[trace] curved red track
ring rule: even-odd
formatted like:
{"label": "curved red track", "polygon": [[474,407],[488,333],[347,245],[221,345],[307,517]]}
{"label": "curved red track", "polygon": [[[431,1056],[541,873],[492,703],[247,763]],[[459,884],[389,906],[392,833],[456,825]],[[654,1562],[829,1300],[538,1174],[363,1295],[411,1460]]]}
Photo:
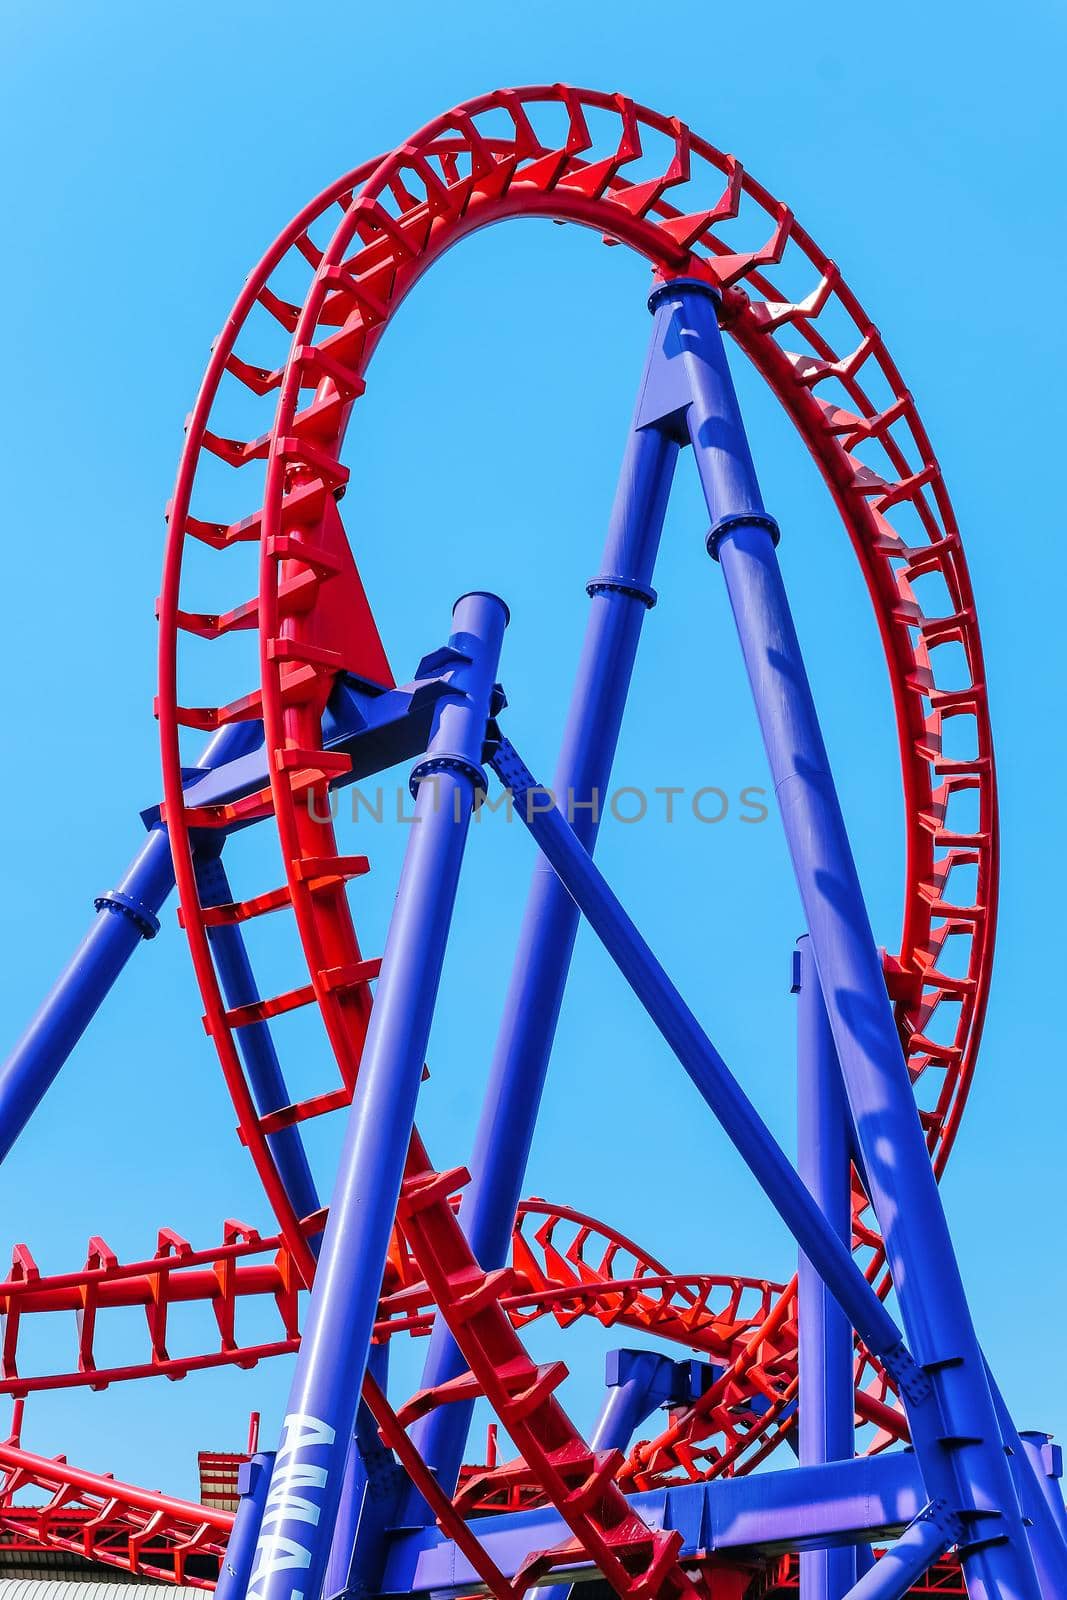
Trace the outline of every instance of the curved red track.
{"label": "curved red track", "polygon": [[[864,574],[884,646],[897,719],[906,820],[903,928],[886,970],[935,1168],[940,1174],[954,1140],[971,1080],[990,978],[997,886],[996,794],[980,640],[959,533],[924,426],[882,339],[837,270],[782,204],[725,155],[673,120],[616,96],[555,86],[497,91],[439,117],[389,156],[346,175],[296,217],[250,276],[218,339],[192,415],[172,503],[160,611],[160,717],[167,822],[171,833],[182,913],[212,1035],[246,1143],[281,1228],[277,1248],[292,1282],[311,1280],[308,1222],[289,1207],[268,1143],[270,1133],[347,1105],[358,1069],[375,970],[357,943],[345,884],[357,869],[305,804],[309,792],[323,797],[337,760],[321,754],[320,712],[338,669],[389,683],[389,668],[340,518],[342,442],[376,344],[399,303],[437,257],[475,229],[524,214],[577,223],[641,253],[659,276],[698,275],[723,291],[723,324],[786,408],[825,477]],[[243,887],[234,917],[292,917],[305,963],[260,1014],[317,1007],[339,1076],[262,1117],[257,1115],[234,1040],[247,1018],[226,1011],[209,943],[192,867],[191,832],[240,818],[274,817],[286,881]],[[795,1389],[795,1292],[759,1284],[760,1314],[732,1344],[726,1374],[698,1404],[620,1464],[576,1534],[613,1574],[614,1486],[751,1468],[783,1435]],[[389,1324],[421,1332],[425,1289],[449,1322],[479,1384],[515,1437],[512,1397],[498,1379],[503,1364],[526,1361],[513,1328],[524,1319],[522,1291],[506,1273],[487,1290],[484,1315],[458,1316],[458,1284],[484,1280],[469,1256],[450,1203],[460,1175],[437,1176],[416,1136],[400,1213],[399,1287],[382,1304]],[[218,812],[190,811],[183,801],[181,728],[209,729],[260,716],[265,724],[271,788]],[[563,1502],[567,1487],[549,1468],[549,1441],[578,1438],[550,1395],[556,1380],[529,1372],[544,1389],[522,1441],[532,1491]],[[212,680],[211,646],[243,637],[259,648],[210,703],[182,686]],[[857,1190],[855,1244],[868,1275],[885,1290],[884,1256],[873,1215]],[[688,1587],[669,1550],[651,1536],[639,1584],[665,1594]],[[885,1380],[860,1360],[866,1417],[898,1433]],[[225,420],[232,387],[262,407],[261,431],[239,438]],[[672,1317],[685,1316],[707,1281],[662,1274]],[[536,1310],[578,1307],[575,1285],[541,1284]],[[299,267],[307,285],[301,301],[272,287]],[[242,592],[232,566],[245,548],[259,559]],[[615,1275],[581,1309],[619,1305]],[[276,323],[281,349],[254,346],[264,317]],[[395,1443],[398,1420],[377,1398],[378,1419]],[[221,1322],[221,1360],[244,1353]],[[177,1285],[183,1270],[155,1268],[155,1280]],[[638,1577],[614,1572],[620,1592],[637,1591]],[[5,1388],[30,1387],[5,1363]],[[757,1395],[770,1404],[759,1417],[743,1403]],[[125,1281],[154,1277],[144,1262]],[[492,1504],[492,1473],[477,1491]],[[188,1267],[211,1272],[222,1256]]]}

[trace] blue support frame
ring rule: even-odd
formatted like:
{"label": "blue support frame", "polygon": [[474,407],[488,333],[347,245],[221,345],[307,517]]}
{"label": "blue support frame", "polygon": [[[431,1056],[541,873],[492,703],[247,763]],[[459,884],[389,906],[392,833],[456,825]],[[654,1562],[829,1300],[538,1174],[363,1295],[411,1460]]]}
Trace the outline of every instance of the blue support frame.
{"label": "blue support frame", "polygon": [[[579,918],[584,914],[801,1246],[799,1469],[632,1498],[640,1514],[684,1533],[684,1554],[785,1545],[802,1550],[803,1600],[896,1600],[944,1548],[958,1542],[970,1593],[998,1600],[1062,1600],[1067,1594],[1067,1516],[1040,1438],[1020,1437],[979,1349],[960,1280],[776,556],[779,529],[763,505],[718,325],[718,299],[705,284],[679,280],[654,290],[652,342],[611,521],[602,575],[590,581],[591,615],[555,783],[571,816],[552,807],[493,720],[503,701],[494,681],[508,613],[496,596],[474,593],[457,602],[449,645],[425,658],[413,683],[391,690],[340,674],[323,720],[324,747],[350,755],[349,783],[425,751],[413,774],[415,815],[316,1276],[277,1458],[249,1472],[220,1585],[224,1598],[475,1592],[479,1580],[436,1530],[391,1454],[379,1445],[359,1397],[472,807],[485,784],[484,744],[551,870],[536,871],[482,1114],[462,1220],[483,1268],[505,1260]],[[607,787],[679,446],[690,442],[712,520],[707,549],[720,562],[743,651],[810,933],[799,951],[800,1174],[784,1155],[593,863],[599,800]],[[136,946],[154,933],[174,875],[158,807],[144,814],[150,836],[118,889],[98,898],[98,921],[0,1075],[0,1160],[19,1133]],[[916,1455],[852,1461],[852,1328],[895,1379],[907,1413]],[[216,804],[263,787],[267,767],[258,723],[224,728],[186,779],[189,804]],[[882,1229],[908,1342],[850,1254],[849,1151],[859,1163]],[[610,1390],[593,1443],[619,1449],[655,1403],[670,1362],[631,1352],[633,1369]],[[564,1536],[553,1511],[486,1519],[485,1544],[506,1574]],[[472,1408],[461,1402],[430,1414],[418,1438],[446,1490],[457,1478]],[[244,1065],[261,1113],[289,1100],[266,1024],[241,1030]],[[270,1136],[284,1184],[299,1215],[315,1213],[319,1202],[297,1128]],[[229,1005],[258,998],[239,930],[209,932]],[[217,836],[196,843],[198,885],[205,905],[230,899]],[[432,1388],[460,1370],[451,1334],[440,1320],[431,1338],[424,1383]],[[898,1542],[872,1567],[863,1541],[892,1532]]]}
{"label": "blue support frame", "polygon": [[[797,1041],[798,1171],[831,1226],[846,1245],[851,1246],[851,1133],[843,1087],[809,938],[803,935],[794,954],[794,991],[798,996]],[[803,1466],[853,1458],[854,1452],[854,1333],[812,1262],[801,1252],[798,1265],[799,1339],[799,1459]],[[841,1600],[856,1582],[856,1555],[853,1549],[838,1548],[804,1553],[800,1559],[800,1600]]]}
{"label": "blue support frame", "polygon": [[[748,1554],[895,1538],[911,1526],[924,1509],[925,1491],[918,1462],[911,1454],[895,1453],[846,1462],[683,1485],[627,1496],[632,1507],[648,1524],[680,1531],[682,1561],[739,1551]],[[484,1592],[484,1585],[457,1547],[433,1526],[395,1534],[391,1540],[380,1590],[381,1596],[409,1596],[438,1600]],[[550,1549],[565,1542],[569,1532],[554,1507],[497,1515],[480,1520],[479,1534],[486,1549],[506,1578],[517,1574],[531,1550]],[[577,1563],[567,1577],[589,1576],[588,1563]]]}
{"label": "blue support frame", "polygon": [[943,1420],[944,1456],[951,1469],[950,1497],[967,1529],[961,1557],[968,1580],[977,1591],[1037,1599],[1040,1590],[1002,1443],[992,1399],[905,1063],[776,553],[778,529],[763,504],[718,324],[718,300],[704,285],[682,280],[656,289],[652,302],[674,307],[669,358],[688,390],[687,426],[711,521],[707,547],[721,566],[747,669],[855,1128],[903,1315],[917,1358],[935,1386]]}
{"label": "blue support frame", "polygon": [[317,1599],[323,1582],[407,1152],[469,822],[477,791],[486,788],[481,756],[508,611],[497,597],[476,592],[457,601],[446,659],[455,667],[450,693],[437,702],[425,758],[414,768],[415,812],[309,1304],[248,1592],[259,1600],[290,1600],[295,1593]]}
{"label": "blue support frame", "polygon": [[546,803],[548,792],[536,780],[507,738],[499,737],[490,762],[514,798],[515,811],[581,911],[750,1170],[857,1330],[898,1382],[912,1414],[929,1410],[933,1397],[930,1384],[909,1354],[897,1325],[763,1121],[557,807]]}

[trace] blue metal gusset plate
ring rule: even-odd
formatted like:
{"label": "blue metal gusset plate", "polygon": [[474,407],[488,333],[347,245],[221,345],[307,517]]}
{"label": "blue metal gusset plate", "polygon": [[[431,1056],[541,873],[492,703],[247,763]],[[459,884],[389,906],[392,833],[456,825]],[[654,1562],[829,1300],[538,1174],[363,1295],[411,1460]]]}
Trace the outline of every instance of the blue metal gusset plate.
{"label": "blue metal gusset plate", "polygon": [[[347,675],[339,676],[322,721],[324,751],[348,753],[353,764],[350,771],[331,781],[331,788],[353,783],[420,756],[428,745],[434,708],[442,697],[452,692],[449,669],[388,690]],[[253,751],[211,769],[191,768],[183,794],[189,808],[227,804],[267,786],[269,776],[265,748],[261,742]],[[161,806],[157,804],[140,813],[147,828],[160,822]]]}

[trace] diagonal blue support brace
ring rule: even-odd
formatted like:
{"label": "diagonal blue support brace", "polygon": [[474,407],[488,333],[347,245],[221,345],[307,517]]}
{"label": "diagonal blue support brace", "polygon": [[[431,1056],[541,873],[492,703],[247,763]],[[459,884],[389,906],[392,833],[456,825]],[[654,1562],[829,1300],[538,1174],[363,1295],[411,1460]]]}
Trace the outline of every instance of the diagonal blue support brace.
{"label": "diagonal blue support brace", "polygon": [[[260,1020],[237,1030],[237,1043],[259,1115],[266,1115],[289,1104],[291,1098],[268,1024]],[[207,934],[227,1006],[236,1008],[262,999],[251,966],[241,929],[236,925],[209,926]],[[298,1218],[305,1219],[319,1212],[319,1200],[300,1130],[295,1124],[266,1136],[288,1199]],[[233,896],[220,853],[225,839],[221,837],[204,850],[195,850],[194,866],[201,905],[210,906],[231,903]],[[317,1252],[322,1233],[309,1236],[309,1246]]]}
{"label": "diagonal blue support brace", "polygon": [[[92,927],[0,1070],[0,1163],[6,1157],[136,949],[158,931],[160,912],[175,884],[169,837],[159,820],[150,823],[148,837],[116,888],[96,897],[97,916]],[[205,768],[241,757],[263,737],[258,722],[226,726],[209,743],[200,761]]]}
{"label": "diagonal blue support brace", "polygon": [[896,1323],[809,1192],[732,1074],[557,807],[544,805],[545,794],[508,740],[500,737],[491,760],[494,771],[514,796],[514,809],[735,1146],[856,1329],[893,1374],[909,1405],[909,1416],[930,1405],[933,1390],[906,1350]]}
{"label": "diagonal blue support brace", "polygon": [[911,1588],[946,1550],[960,1531],[958,1525],[954,1528],[936,1508],[927,1507],[869,1569],[848,1592],[846,1600],[903,1600]]}

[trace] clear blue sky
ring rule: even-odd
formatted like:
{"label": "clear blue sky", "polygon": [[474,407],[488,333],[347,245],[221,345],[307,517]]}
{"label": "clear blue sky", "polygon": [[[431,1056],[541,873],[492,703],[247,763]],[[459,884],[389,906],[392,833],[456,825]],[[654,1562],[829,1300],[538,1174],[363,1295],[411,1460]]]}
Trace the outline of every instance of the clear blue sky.
{"label": "clear blue sky", "polygon": [[[771,2],[749,11],[683,3],[385,8],[264,3],[81,6],[8,0],[3,68],[5,389],[5,711],[2,1032],[11,1041],[139,838],[138,809],[158,798],[158,753],[151,711],[163,507],[207,349],[248,269],[289,215],[331,178],[465,97],[500,84],[556,79],[619,90],[683,118],[788,200],[874,314],[922,409],[959,512],[982,620],[1001,773],[1005,867],[999,959],[980,1072],[944,1192],[982,1337],[1021,1425],[1067,1431],[1063,1367],[1063,940],[1062,543],[1055,520],[1062,489],[1064,15],[1053,3],[818,9]],[[543,771],[551,762],[647,331],[642,265],[575,230],[525,224],[483,234],[446,258],[411,300],[381,353],[350,450],[364,574],[399,675],[445,635],[451,599],[469,586],[498,587],[515,612],[505,656],[512,733]],[[44,1270],[75,1268],[97,1232],[122,1255],[149,1254],[161,1224],[207,1245],[229,1215],[269,1224],[205,1035],[182,938],[168,914],[0,1175],[5,1237],[28,1242]],[[794,1249],[592,942],[582,940],[527,1188],[619,1223],[680,1269],[790,1274]],[[776,824],[743,828],[732,815],[715,829],[690,822],[605,831],[602,861],[783,1142],[793,1141],[791,950],[800,915]],[[884,670],[859,575],[812,468],[764,396],[741,378],[767,497],[784,526],[782,555],[880,939],[892,946],[899,926],[900,840],[898,785]],[[619,781],[740,788],[766,779],[718,573],[703,554],[703,510],[683,462],[618,770]],[[253,1405],[276,1427],[289,1367],[30,1399],[26,1444],[120,1476],[193,1493],[197,1447],[238,1447]],[[500,828],[475,840],[420,1118],[439,1165],[465,1159],[530,857],[525,840]],[[366,846],[377,868],[360,895],[378,949],[401,832],[383,827]],[[595,1404],[603,1343],[585,1330],[561,1341],[576,1374],[568,1395],[583,1420]],[[136,1327],[121,1327],[112,1349],[134,1349]],[[42,1353],[74,1336],[40,1329]]]}

